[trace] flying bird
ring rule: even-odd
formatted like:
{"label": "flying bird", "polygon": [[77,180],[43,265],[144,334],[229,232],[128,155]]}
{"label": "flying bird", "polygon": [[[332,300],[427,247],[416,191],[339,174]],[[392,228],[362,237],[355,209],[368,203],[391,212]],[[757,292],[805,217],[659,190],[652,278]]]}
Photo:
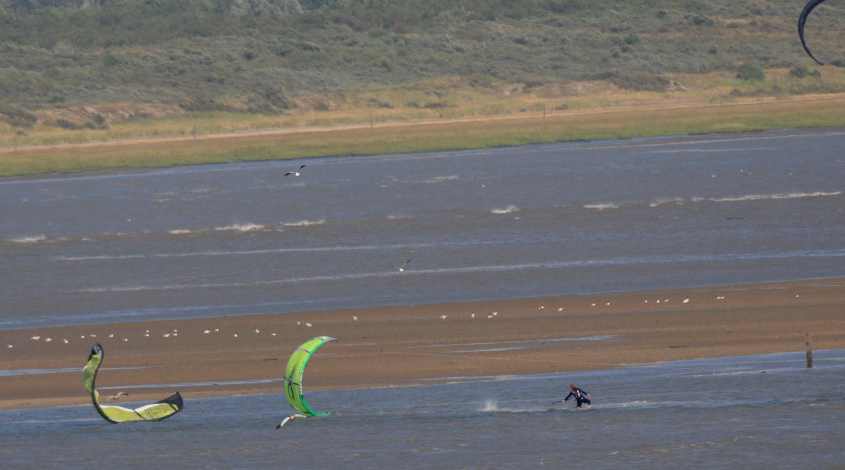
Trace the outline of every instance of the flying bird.
{"label": "flying bird", "polygon": [[300,165],[299,169],[295,171],[289,171],[285,173],[284,172],[284,176],[294,176],[298,177],[301,176],[302,170],[307,167],[304,163],[303,165]]}
{"label": "flying bird", "polygon": [[405,272],[410,263],[412,262],[413,258],[408,258],[399,268],[399,272]]}

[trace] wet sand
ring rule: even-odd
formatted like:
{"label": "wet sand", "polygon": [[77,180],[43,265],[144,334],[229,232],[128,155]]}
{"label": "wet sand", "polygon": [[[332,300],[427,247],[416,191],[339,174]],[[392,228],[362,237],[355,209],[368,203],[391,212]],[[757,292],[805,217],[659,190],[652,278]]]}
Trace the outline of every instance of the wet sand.
{"label": "wet sand", "polygon": [[[816,349],[845,348],[845,278],[808,281],[524,300],[478,302],[290,314],[225,317],[0,331],[0,408],[87,403],[78,371],[47,373],[44,369],[81,368],[91,344],[101,342],[107,355],[97,383],[106,397],[121,391],[128,393],[121,401],[155,398],[180,389],[187,400],[200,396],[277,392],[288,355],[302,341],[316,335],[332,335],[340,340],[322,350],[306,371],[308,389],[404,386],[448,381],[450,377],[505,375],[602,369],[662,361],[804,350],[805,334],[810,333]],[[10,372],[31,369],[28,376]]]}

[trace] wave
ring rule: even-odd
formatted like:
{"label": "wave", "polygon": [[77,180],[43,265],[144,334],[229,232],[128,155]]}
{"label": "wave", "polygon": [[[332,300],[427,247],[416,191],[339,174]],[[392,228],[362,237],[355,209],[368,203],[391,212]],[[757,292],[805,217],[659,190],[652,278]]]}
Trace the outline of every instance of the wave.
{"label": "wave", "polygon": [[326,223],[326,219],[320,219],[316,220],[304,220],[292,222],[282,223],[282,226],[287,227],[306,227],[323,225]]}
{"label": "wave", "polygon": [[37,235],[30,235],[7,239],[8,242],[20,244],[35,244],[44,242],[48,241],[48,237],[42,233]]}
{"label": "wave", "polygon": [[196,233],[195,232],[189,229],[174,229],[167,232],[171,235],[183,236],[181,235],[190,235],[194,233]]}
{"label": "wave", "polygon": [[72,293],[103,293],[157,291],[171,291],[195,289],[249,288],[317,282],[353,281],[427,275],[444,275],[549,270],[581,268],[597,268],[617,266],[732,262],[783,260],[796,258],[845,257],[845,249],[834,250],[806,250],[766,253],[740,253],[717,255],[674,255],[555,261],[502,265],[484,265],[431,269],[423,269],[401,272],[395,270],[374,272],[369,272],[262,280],[247,282],[154,285],[139,285],[86,288],[68,291]]}
{"label": "wave", "polygon": [[461,178],[457,175],[449,175],[445,176],[438,176],[427,179],[423,181],[426,184],[436,184],[451,181],[455,181]]}
{"label": "wave", "polygon": [[682,205],[686,202],[684,198],[676,197],[674,198],[659,198],[652,201],[649,205],[649,207],[654,208],[660,207],[660,206],[673,204],[676,205]]}
{"label": "wave", "polygon": [[603,203],[595,203],[587,204],[583,206],[586,210],[587,209],[602,211],[618,209],[621,208],[619,204],[611,202],[607,202]]}
{"label": "wave", "polygon": [[825,192],[820,191],[816,192],[800,192],[784,193],[762,194],[754,194],[734,196],[705,198],[701,197],[695,197],[691,199],[694,202],[708,202],[725,203],[753,201],[776,200],[787,200],[796,199],[815,198],[834,197],[842,195],[842,191]]}
{"label": "wave", "polygon": [[490,211],[492,214],[499,215],[505,215],[518,212],[521,210],[516,206],[514,205],[508,205],[507,207],[503,208],[495,208]]}
{"label": "wave", "polygon": [[215,231],[226,231],[239,232],[243,233],[250,232],[263,231],[267,229],[265,225],[248,223],[250,224],[235,224],[227,226],[217,227],[214,228]]}

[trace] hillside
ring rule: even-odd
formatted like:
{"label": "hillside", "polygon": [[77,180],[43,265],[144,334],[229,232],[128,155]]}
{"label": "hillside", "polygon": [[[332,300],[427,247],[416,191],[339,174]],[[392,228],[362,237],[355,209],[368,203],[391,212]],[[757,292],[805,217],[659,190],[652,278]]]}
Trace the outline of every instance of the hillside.
{"label": "hillside", "polygon": [[[277,0],[0,0],[0,117],[20,128],[38,121],[32,111],[117,103],[127,108],[127,118],[195,111],[282,113],[295,108],[330,109],[335,103],[318,98],[342,91],[405,86],[427,80],[458,76],[465,85],[482,89],[501,81],[530,87],[577,80],[604,80],[631,90],[664,90],[673,85],[663,74],[733,71],[747,62],[770,68],[808,64],[795,35],[795,21],[802,2],[791,0],[735,2],[728,0]],[[845,57],[845,6],[823,5],[811,20],[809,35],[815,49],[828,60]],[[71,128],[80,124],[56,119],[48,124]],[[92,119],[85,123],[88,128],[109,124]]]}

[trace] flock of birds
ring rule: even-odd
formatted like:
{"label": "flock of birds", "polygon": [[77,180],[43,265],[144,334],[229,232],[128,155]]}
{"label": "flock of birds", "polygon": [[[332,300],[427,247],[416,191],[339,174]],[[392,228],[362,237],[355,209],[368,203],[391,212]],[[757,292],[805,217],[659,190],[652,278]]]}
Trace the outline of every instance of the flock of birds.
{"label": "flock of birds", "polygon": [[[177,338],[184,333],[177,328],[173,328],[162,332],[154,333],[149,329],[144,329],[143,338],[150,338],[157,336],[166,339]],[[61,339],[43,335],[31,335],[28,342],[43,343],[47,344],[61,341],[65,346],[72,343],[71,338],[65,337]],[[671,297],[646,298],[643,298],[643,304],[668,305],[674,301]],[[500,311],[493,311],[485,315],[470,311],[468,317],[472,320],[479,318],[495,319],[500,317]],[[124,343],[130,343],[130,337],[112,332],[102,337]],[[219,328],[206,328],[199,331],[205,336],[220,335],[224,332]],[[603,302],[590,302],[589,308],[592,309],[605,307],[609,308],[613,306],[613,302],[608,300]],[[259,328],[254,328],[251,332],[255,335],[265,334],[271,337],[278,337],[279,333],[275,331],[267,332]],[[86,341],[98,339],[98,333],[81,334],[78,339]],[[310,321],[296,320],[296,326],[302,328],[313,328],[314,324]],[[693,300],[689,297],[685,297],[678,302],[683,305],[689,305]],[[725,295],[718,295],[713,298],[720,303],[728,301]],[[567,308],[562,306],[552,306],[559,313],[567,312]],[[241,338],[241,332],[233,331],[230,336],[235,339]],[[450,319],[449,314],[441,314],[438,318],[443,321]],[[547,308],[545,304],[539,304],[536,309],[543,312]],[[15,344],[10,343],[6,345],[6,350],[15,350]],[[357,322],[361,319],[356,315],[351,315],[352,322]],[[801,299],[800,293],[794,293],[794,299]],[[410,261],[409,259],[399,270],[404,270]],[[461,317],[466,319],[466,314]]]}

